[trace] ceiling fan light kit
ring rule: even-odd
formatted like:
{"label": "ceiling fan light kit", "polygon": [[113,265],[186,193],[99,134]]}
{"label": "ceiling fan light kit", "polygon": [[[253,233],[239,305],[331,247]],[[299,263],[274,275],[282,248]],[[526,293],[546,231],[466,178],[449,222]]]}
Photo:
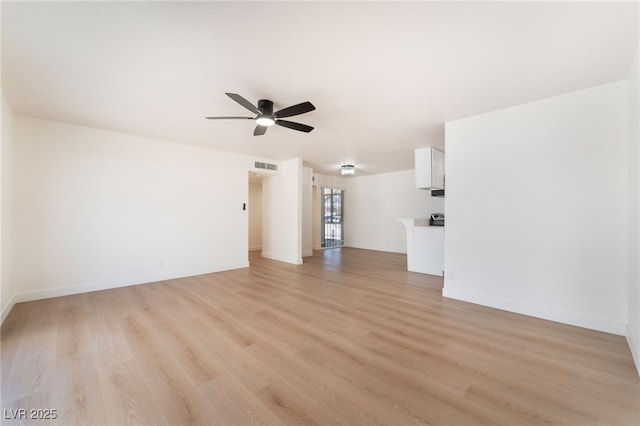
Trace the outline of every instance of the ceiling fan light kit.
{"label": "ceiling fan light kit", "polygon": [[254,136],[262,135],[266,133],[267,128],[275,124],[287,128],[308,133],[315,129],[311,126],[286,120],[281,118],[294,116],[306,113],[315,110],[315,106],[309,101],[298,104],[273,112],[273,102],[265,99],[258,101],[258,105],[256,106],[238,94],[232,93],[225,94],[245,108],[254,113],[256,117],[204,117],[207,119],[246,119],[255,120],[256,126],[254,132]]}
{"label": "ceiling fan light kit", "polygon": [[271,126],[275,124],[275,120],[273,118],[264,116],[262,117],[258,117],[256,120],[256,124],[262,126]]}
{"label": "ceiling fan light kit", "polygon": [[355,166],[352,164],[345,164],[341,166],[341,175],[354,175],[355,173]]}

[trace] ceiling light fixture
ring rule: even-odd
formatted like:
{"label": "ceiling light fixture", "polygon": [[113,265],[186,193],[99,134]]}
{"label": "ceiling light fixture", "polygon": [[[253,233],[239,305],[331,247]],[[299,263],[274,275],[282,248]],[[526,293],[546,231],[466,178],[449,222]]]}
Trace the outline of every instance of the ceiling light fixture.
{"label": "ceiling light fixture", "polygon": [[355,166],[351,164],[345,164],[341,166],[341,175],[354,175],[355,173]]}
{"label": "ceiling light fixture", "polygon": [[273,118],[265,116],[261,116],[256,119],[256,124],[262,126],[271,126],[275,124],[275,120]]}

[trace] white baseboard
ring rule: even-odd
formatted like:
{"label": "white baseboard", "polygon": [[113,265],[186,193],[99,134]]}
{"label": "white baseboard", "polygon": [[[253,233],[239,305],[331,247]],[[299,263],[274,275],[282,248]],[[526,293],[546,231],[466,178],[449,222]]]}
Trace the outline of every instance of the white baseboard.
{"label": "white baseboard", "polygon": [[632,355],[636,368],[636,370],[640,377],[640,341],[636,340],[628,324],[627,323],[625,337]]}
{"label": "white baseboard", "polygon": [[12,293],[7,303],[2,307],[0,324],[2,324],[8,315],[15,304],[16,303],[15,298],[15,293]]}
{"label": "white baseboard", "polygon": [[155,282],[206,274],[234,269],[249,267],[249,262],[236,263],[238,264],[217,265],[209,267],[170,272],[155,274],[147,274],[91,283],[86,283],[54,288],[19,292],[15,292],[2,310],[2,321],[3,321],[15,303],[26,302],[30,301],[90,292]]}
{"label": "white baseboard", "polygon": [[561,311],[539,306],[525,304],[518,302],[470,292],[444,286],[442,296],[516,313],[575,326],[586,328],[613,334],[624,336],[625,334],[626,323],[618,322],[565,311]]}
{"label": "white baseboard", "polygon": [[301,257],[299,258],[284,256],[268,252],[262,251],[262,257],[267,258],[273,260],[279,261],[296,265],[303,264],[303,261]]}
{"label": "white baseboard", "polygon": [[396,253],[406,254],[406,250],[401,250],[391,249],[387,247],[383,248],[382,247],[372,246],[353,244],[349,244],[345,243],[343,246],[331,247],[313,246],[313,250],[319,251],[320,250],[332,249],[342,247],[354,248],[367,250]]}
{"label": "white baseboard", "polygon": [[302,257],[306,257],[313,256],[313,250],[308,250],[310,251],[303,251],[302,256]]}
{"label": "white baseboard", "polygon": [[403,249],[387,247],[372,246],[363,244],[353,243],[349,243],[345,242],[345,247],[377,251],[395,253],[406,254],[406,247]]}

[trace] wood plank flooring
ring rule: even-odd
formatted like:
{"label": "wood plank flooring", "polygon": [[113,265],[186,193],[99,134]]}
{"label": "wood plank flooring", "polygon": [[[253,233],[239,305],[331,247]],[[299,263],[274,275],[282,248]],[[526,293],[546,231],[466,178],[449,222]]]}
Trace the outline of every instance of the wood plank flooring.
{"label": "wood plank flooring", "polygon": [[[298,267],[251,256],[251,268],[91,293],[17,304],[1,327],[2,424],[121,425],[207,424],[216,425],[555,425],[640,425],[640,381],[624,338],[442,298],[440,278],[407,272],[405,255],[344,248],[317,252]],[[30,409],[56,409],[56,420],[32,420]]]}

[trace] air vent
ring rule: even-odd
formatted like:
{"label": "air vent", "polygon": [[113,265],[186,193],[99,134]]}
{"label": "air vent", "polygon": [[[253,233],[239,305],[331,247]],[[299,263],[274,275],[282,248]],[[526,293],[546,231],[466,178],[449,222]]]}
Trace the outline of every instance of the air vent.
{"label": "air vent", "polygon": [[269,170],[277,171],[277,165],[275,164],[266,163],[262,162],[257,162],[257,160],[254,164],[254,167],[258,169],[262,169]]}

